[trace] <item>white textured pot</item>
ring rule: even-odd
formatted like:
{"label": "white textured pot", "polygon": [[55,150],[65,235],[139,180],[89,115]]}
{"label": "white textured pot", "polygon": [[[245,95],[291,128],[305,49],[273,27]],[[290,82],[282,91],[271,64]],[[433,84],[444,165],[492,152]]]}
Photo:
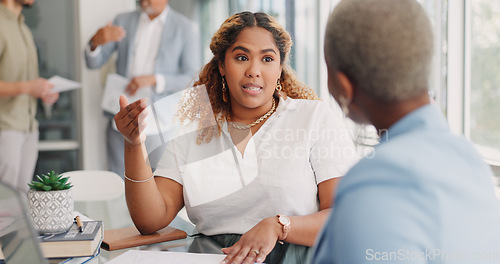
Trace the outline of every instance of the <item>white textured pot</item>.
{"label": "white textured pot", "polygon": [[41,191],[29,190],[28,195],[28,201],[30,213],[35,227],[40,233],[47,234],[66,232],[71,226],[73,222],[72,214],[73,215],[74,206],[71,189],[66,190],[52,191]]}

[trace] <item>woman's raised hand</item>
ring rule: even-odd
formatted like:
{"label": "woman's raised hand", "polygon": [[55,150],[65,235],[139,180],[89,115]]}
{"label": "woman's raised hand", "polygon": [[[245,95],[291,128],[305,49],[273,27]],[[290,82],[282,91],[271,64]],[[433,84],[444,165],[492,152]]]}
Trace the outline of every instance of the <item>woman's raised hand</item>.
{"label": "woman's raised hand", "polygon": [[119,100],[120,106],[120,110],[114,117],[115,122],[117,127],[119,131],[124,137],[127,143],[134,145],[141,144],[145,139],[145,135],[142,133],[146,126],[145,119],[148,113],[146,109],[147,105],[146,99],[141,99],[129,104],[127,98],[123,95],[121,95]]}

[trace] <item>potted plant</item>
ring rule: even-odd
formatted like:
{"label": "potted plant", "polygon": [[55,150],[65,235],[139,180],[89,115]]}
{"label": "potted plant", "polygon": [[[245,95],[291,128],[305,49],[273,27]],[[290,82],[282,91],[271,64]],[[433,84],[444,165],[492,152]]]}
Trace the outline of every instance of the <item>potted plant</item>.
{"label": "potted plant", "polygon": [[72,193],[70,189],[72,186],[68,181],[68,177],[63,177],[63,175],[51,171],[46,175],[38,176],[37,174],[38,181],[33,180],[29,185],[30,189],[28,192],[28,205],[35,229],[36,229],[43,234],[53,234],[65,232],[70,228],[73,222],[73,213],[74,205],[72,197]]}

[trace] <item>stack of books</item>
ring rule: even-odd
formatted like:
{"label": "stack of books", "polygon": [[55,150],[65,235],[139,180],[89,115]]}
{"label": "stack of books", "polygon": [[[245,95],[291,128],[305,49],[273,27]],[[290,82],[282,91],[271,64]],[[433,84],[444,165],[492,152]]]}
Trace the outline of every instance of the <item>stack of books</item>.
{"label": "stack of books", "polygon": [[98,255],[103,236],[103,230],[102,221],[87,221],[82,223],[81,232],[76,222],[67,232],[56,235],[51,235],[40,237],[41,244],[40,245],[44,256],[48,258],[50,263],[73,263],[76,261],[71,261],[73,258],[78,259],[77,263],[82,263],[81,261],[89,260]]}
{"label": "stack of books", "polygon": [[[79,227],[75,222],[68,231],[57,235],[48,235],[40,237],[40,245],[43,255],[48,258],[50,264],[61,263],[69,264],[78,263],[89,263],[89,261],[99,254],[101,245],[103,238],[103,230],[102,221],[87,221],[82,223],[81,232]],[[4,263],[4,257],[0,246],[0,263]],[[27,232],[30,230],[20,230]],[[20,244],[18,243],[10,243],[13,244]]]}

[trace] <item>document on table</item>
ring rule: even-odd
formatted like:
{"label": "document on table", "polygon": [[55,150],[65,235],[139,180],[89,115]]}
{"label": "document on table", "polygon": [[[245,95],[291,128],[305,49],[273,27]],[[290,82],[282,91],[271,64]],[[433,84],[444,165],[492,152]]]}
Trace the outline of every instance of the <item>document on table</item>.
{"label": "document on table", "polygon": [[81,87],[81,83],[76,82],[56,75],[47,80],[54,85],[54,87],[51,91],[52,93],[61,92],[67,91],[80,88]]}
{"label": "document on table", "polygon": [[129,101],[131,103],[140,99],[145,98],[150,99],[152,93],[151,89],[144,88],[138,89],[136,93],[132,96],[129,94],[125,94],[125,90],[130,81],[129,79],[117,74],[113,73],[108,75],[101,104],[102,109],[113,114],[118,113],[120,109],[119,102],[119,98],[121,94],[125,95]]}
{"label": "document on table", "polygon": [[181,252],[159,251],[151,251],[133,250],[129,250],[123,254],[107,262],[107,264],[197,264],[201,263],[206,264],[218,264],[224,259],[226,255],[220,254],[210,254],[188,253]]}

